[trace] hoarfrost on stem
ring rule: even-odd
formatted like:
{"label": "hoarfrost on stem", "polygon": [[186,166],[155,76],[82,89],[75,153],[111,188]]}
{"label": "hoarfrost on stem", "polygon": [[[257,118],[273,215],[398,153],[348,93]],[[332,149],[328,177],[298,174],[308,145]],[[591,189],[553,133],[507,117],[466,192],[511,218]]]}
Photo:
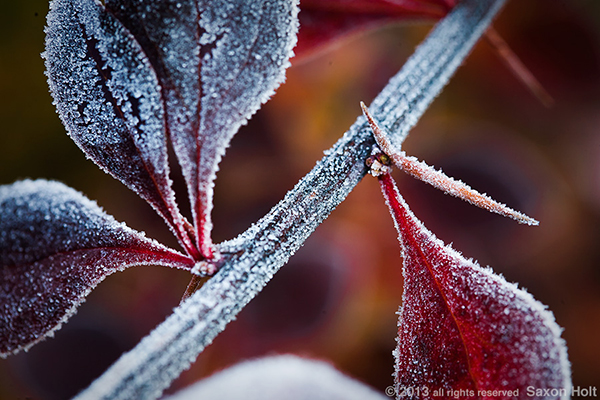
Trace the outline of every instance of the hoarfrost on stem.
{"label": "hoarfrost on stem", "polygon": [[[367,172],[364,162],[369,155],[375,142],[366,119],[362,115],[305,177],[264,217],[236,239],[218,246],[224,257],[222,268],[170,316],[132,350],[124,355],[86,390],[80,394],[79,399],[103,399],[157,398],[224,328],[265,285],[314,230],[346,197]],[[394,142],[401,144],[409,131],[450,78],[503,4],[503,0],[464,0],[438,24],[401,70],[377,96],[370,108],[381,123],[394,137]],[[274,239],[268,238],[272,232]]]}

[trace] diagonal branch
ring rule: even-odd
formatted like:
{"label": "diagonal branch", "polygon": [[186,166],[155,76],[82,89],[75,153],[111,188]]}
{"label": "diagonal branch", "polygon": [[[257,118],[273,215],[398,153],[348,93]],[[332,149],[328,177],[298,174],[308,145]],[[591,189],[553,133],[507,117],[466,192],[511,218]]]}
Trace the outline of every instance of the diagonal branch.
{"label": "diagonal branch", "polygon": [[[367,172],[364,161],[368,157],[375,142],[366,119],[361,115],[344,135],[300,182],[263,218],[237,238],[221,244],[219,248],[224,257],[224,263],[218,273],[199,290],[174,310],[172,314],[133,349],[124,355],[86,390],[79,395],[78,399],[153,399],[158,397],[196,358],[204,349],[266,284],[304,242],[316,228],[346,197]],[[392,133],[392,144],[399,149],[408,133],[461,64],[501,7],[505,0],[464,0],[437,25],[400,71],[381,92],[369,107],[384,129]]]}

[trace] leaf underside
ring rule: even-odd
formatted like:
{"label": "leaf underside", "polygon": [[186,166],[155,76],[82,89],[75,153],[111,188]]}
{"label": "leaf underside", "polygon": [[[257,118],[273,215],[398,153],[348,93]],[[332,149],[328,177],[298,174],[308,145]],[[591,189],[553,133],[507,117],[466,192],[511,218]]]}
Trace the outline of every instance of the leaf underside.
{"label": "leaf underside", "polygon": [[[381,187],[395,222],[402,248],[404,283],[403,303],[400,311],[398,345],[395,351],[396,363],[396,385],[397,393],[408,387],[428,387],[430,397],[435,390],[443,398],[453,398],[454,394],[449,390],[463,390],[460,398],[524,398],[527,387],[564,389],[564,398],[570,393],[570,366],[564,341],[560,337],[561,331],[551,312],[529,294],[490,270],[480,267],[437,239],[412,213],[400,195],[389,173],[379,177]],[[412,392],[408,397],[423,398],[423,393]],[[494,395],[486,394],[494,390],[501,390]]]}
{"label": "leaf underside", "polygon": [[192,259],[162,245],[116,221],[93,202],[74,190],[60,183],[42,180],[33,181],[27,180],[0,187],[0,356],[4,357],[30,347],[51,334],[75,312],[76,308],[93,288],[108,275],[131,266],[142,265],[160,265],[191,270],[195,264]]}

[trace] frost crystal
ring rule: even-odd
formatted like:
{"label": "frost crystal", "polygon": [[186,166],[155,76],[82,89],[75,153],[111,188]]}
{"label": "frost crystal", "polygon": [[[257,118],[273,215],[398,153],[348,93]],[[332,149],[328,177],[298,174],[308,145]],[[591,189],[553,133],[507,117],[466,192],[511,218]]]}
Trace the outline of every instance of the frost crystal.
{"label": "frost crystal", "polygon": [[[237,238],[218,246],[225,260],[219,271],[196,292],[178,307],[176,311],[133,349],[124,355],[86,390],[79,395],[77,399],[128,399],[135,398],[156,399],[225,327],[262,288],[316,228],[347,196],[367,172],[363,161],[370,155],[374,140],[364,117],[359,117],[353,125],[302,180],[263,218]],[[387,129],[395,136],[394,143],[400,144],[407,133],[465,58],[503,3],[503,0],[464,0],[439,24],[402,69],[375,99],[371,108]],[[274,242],[268,238],[271,232],[278,238]],[[429,66],[424,68],[425,61],[430,61]]]}
{"label": "frost crystal", "polygon": [[0,356],[5,356],[31,346],[50,334],[72,315],[87,294],[108,275],[134,265],[161,265],[191,270],[195,264],[191,259],[154,241],[116,221],[93,202],[74,190],[60,183],[41,180],[35,181],[28,180],[0,187]]}
{"label": "frost crystal", "polygon": [[361,107],[373,131],[377,144],[386,155],[378,155],[374,148],[374,156],[366,161],[372,160],[369,166],[371,175],[378,177],[390,171],[383,168],[387,165],[379,160],[384,156],[389,165],[388,157],[400,169],[418,179],[448,194],[459,198],[479,207],[498,214],[512,218],[521,223],[531,225],[539,225],[538,221],[519,212],[514,210],[484,194],[479,193],[463,182],[449,177],[440,170],[436,170],[425,163],[405,154],[404,152],[394,147],[387,138],[387,134],[381,129],[365,105],[361,102]]}
{"label": "frost crystal", "polygon": [[86,154],[90,158],[104,170],[122,182],[151,204],[170,226],[186,250],[193,254],[192,244],[185,231],[183,218],[178,210],[172,190],[167,159],[166,129],[159,82],[146,56],[134,38],[120,22],[107,12],[101,4],[92,0],[53,0],[47,17],[45,61],[50,89],[58,112],[71,137]]}
{"label": "frost crystal", "polygon": [[273,94],[274,90],[284,79],[284,71],[288,67],[297,32],[297,0],[249,0],[232,2],[228,0],[170,0],[158,2],[146,2],[130,0],[106,0],[106,6],[135,36],[152,64],[162,86],[168,125],[173,145],[187,183],[196,231],[198,246],[205,257],[212,256],[210,234],[213,185],[219,163],[231,138],[256,110]]}
{"label": "frost crystal", "polygon": [[[564,389],[561,393],[571,393],[570,371],[565,342],[560,336],[561,330],[548,310],[528,293],[491,271],[480,267],[437,239],[412,213],[402,198],[389,175],[380,177],[380,184],[399,233],[403,252],[404,293],[402,307],[399,314],[398,345],[395,352],[397,393],[401,393],[402,388],[426,388],[429,394],[422,391],[414,398],[429,398],[436,390],[443,390],[441,397],[452,398],[455,391],[465,397],[510,399],[526,397],[526,387]],[[502,391],[495,395],[484,394],[493,390]]]}

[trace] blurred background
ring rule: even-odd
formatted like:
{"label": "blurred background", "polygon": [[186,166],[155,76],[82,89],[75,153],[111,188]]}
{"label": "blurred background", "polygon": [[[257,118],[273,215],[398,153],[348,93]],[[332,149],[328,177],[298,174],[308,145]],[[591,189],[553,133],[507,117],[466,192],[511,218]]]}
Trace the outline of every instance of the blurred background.
{"label": "blurred background", "polygon": [[[493,25],[555,99],[555,107],[545,108],[517,81],[486,42],[480,42],[448,86],[423,117],[405,143],[404,150],[541,221],[539,228],[525,227],[445,195],[396,171],[401,192],[417,216],[443,241],[527,289],[553,311],[568,344],[574,385],[600,386],[600,110],[600,3],[593,0],[511,0]],[[339,369],[381,391],[393,383],[393,356],[402,286],[400,250],[393,225],[375,179],[366,177],[310,238],[305,245],[167,392],[172,392],[243,359],[279,353],[292,353],[331,361]],[[297,60],[277,93],[234,138],[217,175],[214,217],[214,241],[235,237],[274,206],[348,128],[360,113],[359,100],[369,104],[430,30],[432,23],[396,24],[345,40],[307,60]],[[41,57],[48,0],[2,1],[0,20],[0,184],[26,178],[58,179],[92,198],[117,219],[173,247],[178,247],[165,225],[145,203],[118,182],[102,172],[70,141],[52,106]],[[0,361],[0,399],[65,399],[82,389],[165,318],[178,303],[190,277],[186,272],[144,266],[111,276],[94,291],[72,319],[55,336],[24,353]],[[176,180],[180,203],[186,204],[180,178]]]}

